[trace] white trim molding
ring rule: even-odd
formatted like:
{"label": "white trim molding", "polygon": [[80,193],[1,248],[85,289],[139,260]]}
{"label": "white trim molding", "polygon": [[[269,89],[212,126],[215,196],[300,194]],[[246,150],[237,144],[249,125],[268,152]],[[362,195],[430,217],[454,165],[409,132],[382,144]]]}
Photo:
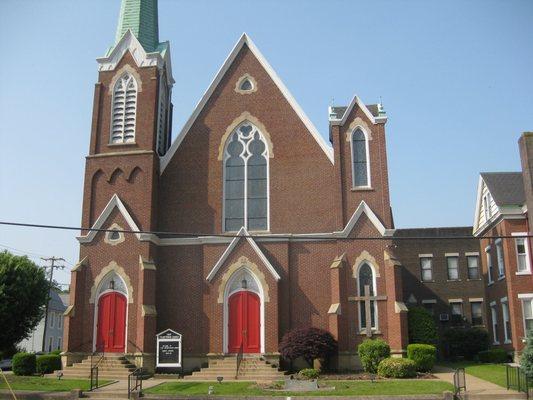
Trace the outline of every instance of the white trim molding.
{"label": "white trim molding", "polygon": [[533,293],[520,293],[516,296],[520,299],[528,299],[533,298]]}
{"label": "white trim molding", "polygon": [[243,226],[239,231],[236,237],[234,238],[210,271],[206,278],[207,282],[211,282],[217,273],[238,243],[244,236],[248,243],[252,248],[261,260],[265,266],[277,282],[281,279],[280,275],[277,272],[268,259],[260,249],[252,237],[250,237],[248,232]]}
{"label": "white trim molding", "polygon": [[285,98],[296,113],[327,157],[332,165],[334,162],[333,149],[328,145],[317,129],[301,108],[287,88],[265,58],[246,33],[243,33],[217,73],[206,91],[198,103],[193,112],[179,133],[168,151],[160,160],[160,174],[162,174],[170,162],[185,137],[193,125],[215,90],[235,60],[241,49],[246,45],[262,66],[273,81],[277,86]]}
{"label": "white trim molding", "polygon": [[469,298],[468,301],[471,302],[484,302],[484,299],[482,298]]}
{"label": "white trim molding", "polygon": [[342,231],[338,231],[333,233],[334,235],[342,237],[347,237],[351,232],[364,212],[374,226],[382,236],[393,236],[395,229],[387,229],[372,210],[366,203],[363,199]]}
{"label": "white trim molding", "polygon": [[422,304],[436,304],[437,302],[437,300],[435,299],[426,299],[421,301]]}
{"label": "white trim molding", "polygon": [[[139,229],[137,225],[128,211],[120,199],[117,194],[114,194],[108,203],[91,228],[92,229],[102,229],[104,224],[111,214],[116,207],[120,213],[126,221],[131,230],[135,232],[135,236],[141,241],[141,234],[139,233]],[[77,239],[80,243],[90,243],[100,231],[96,230],[90,230],[86,235],[78,236]]]}
{"label": "white trim molding", "polygon": [[433,258],[433,254],[432,253],[428,253],[426,254],[419,254],[418,257],[421,258]]}
{"label": "white trim molding", "polygon": [[387,117],[386,115],[375,117],[372,114],[365,104],[363,103],[357,95],[354,95],[348,107],[344,113],[342,119],[331,119],[330,122],[331,125],[341,125],[341,126],[345,124],[348,117],[355,105],[357,105],[364,113],[366,117],[370,120],[372,124],[385,123],[387,122]]}

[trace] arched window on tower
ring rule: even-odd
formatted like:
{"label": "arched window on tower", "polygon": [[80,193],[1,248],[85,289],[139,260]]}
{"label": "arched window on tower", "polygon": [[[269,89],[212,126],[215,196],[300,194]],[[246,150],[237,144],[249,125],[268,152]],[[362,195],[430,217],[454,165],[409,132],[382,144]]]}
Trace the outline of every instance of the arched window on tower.
{"label": "arched window on tower", "polygon": [[162,156],[166,153],[170,145],[171,111],[170,95],[171,91],[166,82],[164,74],[160,76],[158,111],[157,144],[157,150],[159,155]]}
{"label": "arched window on tower", "polygon": [[243,226],[250,230],[268,230],[268,151],[264,137],[254,125],[248,122],[244,122],[231,133],[227,141],[224,156],[224,231],[237,231]]}
{"label": "arched window on tower", "polygon": [[120,77],[115,84],[113,91],[112,108],[112,112],[111,135],[110,142],[114,144],[123,143],[131,143],[135,142],[136,113],[137,99],[137,84],[134,78],[131,74],[127,73]]}
{"label": "arched window on tower", "polygon": [[351,146],[352,150],[352,181],[353,187],[370,187],[369,170],[369,162],[368,158],[369,154],[367,137],[363,131],[358,127],[352,134]]}
{"label": "arched window on tower", "polygon": [[[369,264],[365,262],[360,267],[358,271],[358,290],[359,296],[365,296],[365,286],[369,285],[369,296],[376,296],[375,279],[374,272],[372,268]],[[366,329],[367,323],[367,318],[365,308],[365,302],[359,302],[359,314],[360,330],[362,331]],[[371,328],[376,329],[377,302],[372,299],[370,308],[371,320]]]}

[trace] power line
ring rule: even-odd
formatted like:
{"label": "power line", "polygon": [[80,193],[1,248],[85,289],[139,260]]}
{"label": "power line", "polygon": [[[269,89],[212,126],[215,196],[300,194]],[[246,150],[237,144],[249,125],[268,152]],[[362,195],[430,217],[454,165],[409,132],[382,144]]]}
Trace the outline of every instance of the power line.
{"label": "power line", "polygon": [[468,235],[446,236],[381,236],[347,237],[333,236],[326,234],[298,234],[298,236],[290,234],[262,234],[258,235],[248,234],[241,235],[236,233],[221,234],[211,233],[190,233],[166,231],[152,231],[136,230],[93,228],[76,227],[70,226],[24,223],[4,221],[0,221],[0,225],[37,228],[46,229],[69,230],[92,232],[116,232],[128,234],[150,234],[167,238],[171,238],[175,237],[182,238],[216,237],[225,238],[247,237],[254,238],[279,239],[284,239],[335,240],[401,240],[459,240],[463,239],[478,240],[482,239],[529,238],[533,238],[533,234],[505,235],[494,235],[479,237]]}
{"label": "power line", "polygon": [[[4,244],[0,243],[0,247],[7,249],[20,254],[23,255],[32,256],[29,258],[37,258],[48,257],[48,255],[33,252],[25,250],[18,249]],[[67,260],[63,261],[72,266],[75,265],[75,264]]]}

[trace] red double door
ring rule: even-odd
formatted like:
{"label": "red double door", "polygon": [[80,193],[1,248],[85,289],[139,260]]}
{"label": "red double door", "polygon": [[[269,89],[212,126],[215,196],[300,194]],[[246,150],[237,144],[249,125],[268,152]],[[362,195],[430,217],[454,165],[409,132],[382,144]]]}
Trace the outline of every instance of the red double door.
{"label": "red double door", "polygon": [[97,351],[112,352],[116,353],[125,351],[126,305],[127,307],[127,299],[123,294],[116,292],[110,292],[101,296],[98,303],[97,347]]}
{"label": "red double door", "polygon": [[240,291],[231,295],[228,300],[228,353],[238,353],[242,344],[244,353],[258,353],[261,351],[260,318],[260,300],[258,295],[249,291]]}

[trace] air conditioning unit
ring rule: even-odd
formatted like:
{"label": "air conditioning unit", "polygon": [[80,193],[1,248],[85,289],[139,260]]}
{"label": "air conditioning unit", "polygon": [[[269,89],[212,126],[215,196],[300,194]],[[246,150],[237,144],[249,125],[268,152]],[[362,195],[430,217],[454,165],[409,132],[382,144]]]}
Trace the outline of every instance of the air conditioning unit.
{"label": "air conditioning unit", "polygon": [[449,314],[445,313],[441,313],[439,316],[439,320],[442,321],[449,321]]}

